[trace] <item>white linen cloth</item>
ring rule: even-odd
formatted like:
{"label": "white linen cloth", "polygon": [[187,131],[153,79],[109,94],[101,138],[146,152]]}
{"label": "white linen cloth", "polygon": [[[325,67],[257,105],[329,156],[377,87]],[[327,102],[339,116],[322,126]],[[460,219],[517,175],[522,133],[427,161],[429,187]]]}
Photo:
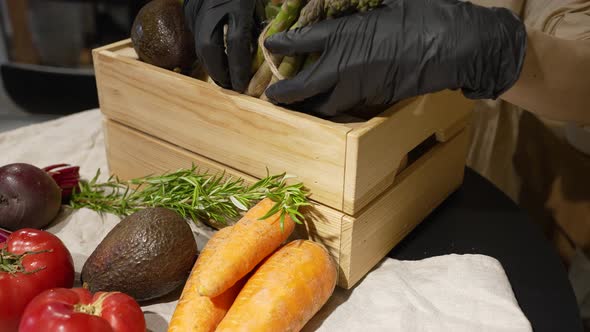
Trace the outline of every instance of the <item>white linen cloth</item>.
{"label": "white linen cloth", "polygon": [[[502,331],[519,332],[532,331],[530,324],[518,305],[501,264],[493,258],[481,255],[456,255],[452,254],[416,261],[402,261],[386,258],[354,288],[348,291],[337,288],[331,299],[307,325],[304,331],[400,331],[473,332]],[[102,119],[99,110],[91,110],[56,120],[21,128],[0,134],[0,165],[18,162],[26,162],[42,167],[58,163],[69,163],[81,166],[81,176],[87,179],[95,175],[97,168],[101,169],[103,178],[108,177],[108,172],[102,132]],[[120,219],[112,215],[101,215],[89,210],[84,209],[76,211],[64,211],[48,229],[62,239],[72,253],[78,278],[86,258]],[[166,331],[167,325],[176,305],[177,293],[143,306],[149,330],[155,332]],[[210,229],[192,225],[200,250],[211,234]]]}

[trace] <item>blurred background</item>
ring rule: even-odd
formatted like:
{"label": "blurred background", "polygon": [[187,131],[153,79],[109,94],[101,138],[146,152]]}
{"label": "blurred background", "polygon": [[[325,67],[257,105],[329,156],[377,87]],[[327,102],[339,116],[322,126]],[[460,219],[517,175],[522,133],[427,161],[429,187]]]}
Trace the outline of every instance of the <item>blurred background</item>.
{"label": "blurred background", "polygon": [[91,50],[96,47],[123,39],[128,38],[133,20],[139,10],[149,0],[0,0],[0,132],[92,108],[99,107],[92,64]]}

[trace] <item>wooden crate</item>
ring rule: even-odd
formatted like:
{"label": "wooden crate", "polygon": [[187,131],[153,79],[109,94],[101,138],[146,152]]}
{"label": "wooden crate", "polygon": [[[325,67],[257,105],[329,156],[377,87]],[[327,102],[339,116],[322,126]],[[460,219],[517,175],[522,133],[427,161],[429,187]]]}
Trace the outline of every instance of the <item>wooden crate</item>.
{"label": "wooden crate", "polygon": [[[461,183],[467,146],[466,128],[472,103],[463,98],[459,92],[446,91],[404,101],[366,120],[351,117],[330,121],[275,106],[270,103],[222,89],[212,84],[194,79],[138,61],[129,41],[125,40],[93,51],[100,105],[104,115],[109,170],[123,179],[159,172],[168,171],[194,164],[217,171],[222,171],[253,181],[267,175],[267,170],[274,174],[285,172],[295,175],[312,192],[313,208],[306,211],[306,226],[298,230],[304,235],[326,245],[340,266],[339,286],[351,288],[397,243]],[[409,166],[401,171],[399,166],[408,154],[412,157]]]}
{"label": "wooden crate", "polygon": [[93,51],[101,109],[107,117],[231,167],[258,178],[264,176],[268,170],[272,173],[286,172],[297,175],[311,190],[314,200],[338,210],[354,215],[392,184],[400,162],[407,153],[434,133],[439,141],[444,142],[464,128],[472,105],[460,93],[447,91],[403,102],[364,122],[337,123],[277,107],[267,102],[222,89],[216,86],[137,61],[128,40]]}

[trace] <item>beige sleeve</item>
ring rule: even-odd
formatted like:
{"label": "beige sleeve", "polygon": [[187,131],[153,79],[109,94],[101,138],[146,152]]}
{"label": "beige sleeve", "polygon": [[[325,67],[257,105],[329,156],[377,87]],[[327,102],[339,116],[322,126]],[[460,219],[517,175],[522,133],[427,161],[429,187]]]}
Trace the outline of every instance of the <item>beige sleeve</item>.
{"label": "beige sleeve", "polygon": [[474,4],[486,7],[503,7],[511,10],[523,19],[528,28],[542,31],[553,36],[566,39],[575,40],[590,39],[590,1],[586,0],[531,0],[527,1],[523,0],[470,0]]}
{"label": "beige sleeve", "polygon": [[535,29],[556,37],[569,40],[585,40],[590,39],[590,1],[575,1],[553,0],[537,0],[533,1],[528,1],[524,7],[523,16],[525,24],[530,28]]}
{"label": "beige sleeve", "polygon": [[504,101],[480,101],[474,114],[472,142],[467,160],[467,164],[493,182],[524,208],[534,220],[544,226],[563,259],[567,262],[576,248],[590,248],[590,190],[588,184],[590,168],[590,156],[586,156],[575,150],[564,140],[562,122],[548,120],[548,118],[590,122],[590,96],[587,91],[590,86],[590,1],[554,0],[527,0],[522,9],[521,15],[534,42],[529,44],[529,60],[534,59],[536,63],[529,62],[529,67],[536,69],[525,72],[513,90],[503,97]]}
{"label": "beige sleeve", "polygon": [[[471,144],[467,160],[467,164],[490,180],[516,201],[519,201],[520,179],[513,166],[513,158],[516,144],[522,137],[537,136],[530,132],[520,133],[519,124],[522,110],[519,106],[530,106],[525,108],[537,114],[543,112],[555,118],[572,108],[563,108],[570,101],[564,102],[555,97],[551,103],[535,103],[544,94],[535,88],[535,83],[550,90],[570,92],[568,85],[572,85],[572,79],[582,81],[590,79],[590,73],[583,75],[583,67],[579,72],[575,66],[568,66],[574,73],[564,73],[562,69],[573,52],[577,52],[576,58],[583,58],[582,54],[590,50],[575,44],[581,41],[570,41],[565,39],[579,39],[590,27],[588,12],[586,8],[590,5],[590,1],[554,0],[529,0],[525,2],[518,0],[473,0],[475,4],[491,7],[498,6],[509,8],[522,17],[529,30],[536,30],[536,35],[542,35],[542,39],[549,38],[558,42],[565,42],[573,47],[568,50],[558,50],[545,43],[533,46],[537,59],[547,61],[545,54],[553,54],[553,62],[544,65],[546,72],[534,72],[530,75],[533,84],[525,85],[512,91],[511,103],[500,100],[493,101],[489,100],[479,101],[473,115]],[[560,132],[560,123],[549,121],[545,117],[544,122],[550,126],[556,133]],[[587,88],[590,84],[586,82],[577,85],[578,90]],[[547,75],[558,75],[558,80],[548,78]],[[532,181],[529,176],[524,175],[524,181]],[[541,104],[540,112],[533,107]],[[541,47],[546,53],[539,53]],[[590,114],[590,109],[586,108],[585,112]],[[585,57],[590,60],[590,52]],[[590,99],[586,102],[582,99],[588,106]]]}
{"label": "beige sleeve", "polygon": [[519,16],[522,16],[524,4],[525,0],[471,0],[470,2],[474,4],[486,7],[503,7],[509,9],[515,13]]}
{"label": "beige sleeve", "polygon": [[590,112],[587,107],[589,103],[587,92],[590,85],[590,1],[578,2],[569,5],[562,0],[539,0],[527,2],[524,8],[523,18],[528,30],[528,44],[524,67],[520,78],[513,88],[503,95],[502,99],[541,116],[551,119],[562,121],[568,121],[584,124],[590,124]]}

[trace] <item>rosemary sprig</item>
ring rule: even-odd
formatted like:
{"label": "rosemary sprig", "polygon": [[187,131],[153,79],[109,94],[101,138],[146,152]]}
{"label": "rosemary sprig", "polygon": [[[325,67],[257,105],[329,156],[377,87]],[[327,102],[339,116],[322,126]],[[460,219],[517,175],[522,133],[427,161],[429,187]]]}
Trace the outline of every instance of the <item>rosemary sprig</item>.
{"label": "rosemary sprig", "polygon": [[226,223],[229,218],[237,217],[241,211],[246,211],[263,198],[270,198],[275,204],[267,214],[259,219],[265,219],[280,211],[280,224],[283,229],[284,219],[287,214],[297,223],[302,223],[303,216],[299,211],[300,207],[309,205],[305,190],[302,183],[287,185],[286,180],[290,177],[285,174],[269,175],[250,185],[246,184],[243,179],[229,177],[224,180],[224,174],[214,175],[201,172],[194,166],[189,169],[181,169],[174,172],[122,181],[112,176],[105,182],[98,182],[100,168],[91,181],[81,181],[72,195],[70,206],[75,209],[88,208],[101,213],[110,213],[120,216],[126,216],[146,207],[166,207],[193,221],[202,220],[213,220],[220,223]]}

